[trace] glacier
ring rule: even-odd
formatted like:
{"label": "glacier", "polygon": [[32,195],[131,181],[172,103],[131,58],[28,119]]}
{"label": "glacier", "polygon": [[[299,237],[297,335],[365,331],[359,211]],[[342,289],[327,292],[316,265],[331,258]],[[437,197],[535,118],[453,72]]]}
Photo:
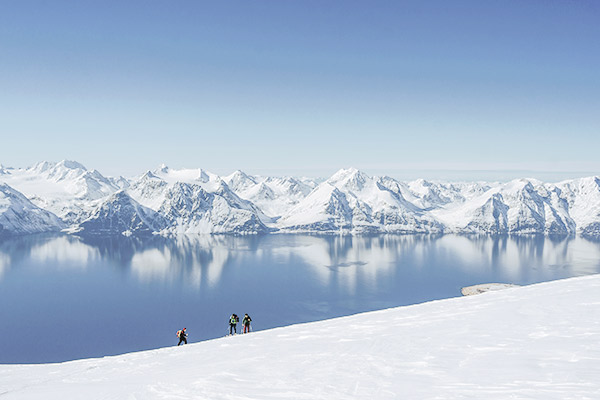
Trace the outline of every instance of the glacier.
{"label": "glacier", "polygon": [[[525,234],[600,236],[600,177],[588,177],[550,183],[525,178],[504,182],[444,182],[419,179],[407,183],[387,176],[370,176],[355,168],[341,169],[327,179],[249,175],[239,170],[225,177],[200,169],[173,169],[163,164],[136,177],[106,177],[96,170],[89,170],[78,162],[65,160],[58,162],[40,162],[28,168],[0,167],[0,178],[5,205],[0,208],[0,230],[6,234],[25,234],[55,230],[81,234],[115,235],[244,234],[285,233],[348,234]],[[7,206],[9,196],[14,204]]]}

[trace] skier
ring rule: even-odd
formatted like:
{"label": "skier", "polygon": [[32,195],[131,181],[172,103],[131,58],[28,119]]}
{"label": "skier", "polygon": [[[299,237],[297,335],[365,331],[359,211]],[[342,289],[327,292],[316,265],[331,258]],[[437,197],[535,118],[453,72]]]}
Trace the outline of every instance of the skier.
{"label": "skier", "polygon": [[250,324],[252,320],[247,313],[246,313],[242,321],[243,325],[243,334],[251,332],[250,331]]}
{"label": "skier", "polygon": [[182,342],[184,342],[184,344],[187,344],[187,336],[186,329],[188,328],[183,328],[183,329],[177,332],[177,337],[178,335],[179,341],[178,346],[181,345]]}
{"label": "skier", "polygon": [[229,334],[231,335],[234,333],[238,334],[237,333],[237,323],[239,322],[239,318],[235,313],[233,314],[232,314],[229,320]]}

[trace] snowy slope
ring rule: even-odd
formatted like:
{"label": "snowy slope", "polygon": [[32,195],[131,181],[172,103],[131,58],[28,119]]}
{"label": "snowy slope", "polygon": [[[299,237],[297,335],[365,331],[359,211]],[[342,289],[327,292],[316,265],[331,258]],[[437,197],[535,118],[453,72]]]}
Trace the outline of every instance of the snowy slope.
{"label": "snowy slope", "polygon": [[61,230],[65,225],[57,216],[36,206],[31,202],[21,193],[7,185],[0,183],[0,236],[11,234],[25,234],[55,231]]}
{"label": "snowy slope", "polygon": [[44,365],[0,365],[0,395],[5,399],[235,399],[487,399],[597,399],[600,395],[600,323],[600,276],[596,275],[385,310],[313,323],[292,326],[187,345],[110,357]]}

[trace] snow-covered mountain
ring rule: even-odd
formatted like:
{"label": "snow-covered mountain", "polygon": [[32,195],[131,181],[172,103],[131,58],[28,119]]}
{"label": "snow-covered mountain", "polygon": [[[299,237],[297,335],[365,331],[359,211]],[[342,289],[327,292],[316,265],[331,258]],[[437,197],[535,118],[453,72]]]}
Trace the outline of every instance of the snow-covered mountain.
{"label": "snow-covered mountain", "polygon": [[241,199],[231,192],[225,184],[213,192],[208,192],[199,185],[178,182],[168,189],[163,202],[158,210],[159,214],[168,221],[168,226],[164,232],[177,234],[198,233],[202,234],[213,233],[234,233],[238,234],[251,233],[263,233],[269,231],[261,220],[262,213],[251,203]]}
{"label": "snow-covered mountain", "polygon": [[105,198],[120,189],[116,181],[110,180],[95,170],[88,170],[78,162],[64,160],[58,163],[50,162],[40,162],[29,168],[23,169],[5,169],[4,173],[0,174],[0,182],[4,182],[25,195],[34,204],[55,214],[68,224],[75,224],[85,219],[94,208]]}
{"label": "snow-covered mountain", "polygon": [[166,234],[251,234],[268,232],[269,228],[264,224],[272,221],[260,209],[251,202],[243,199],[230,189],[226,182],[218,176],[199,169],[193,169],[173,170],[162,164],[157,170],[147,172],[140,177],[132,181],[127,189],[127,193],[140,204],[154,211],[164,219],[165,225],[159,233]]}
{"label": "snow-covered mountain", "polygon": [[60,230],[66,226],[57,216],[50,212],[37,207],[22,194],[6,184],[0,184],[0,236],[26,234],[55,231]]}
{"label": "snow-covered mountain", "polygon": [[[516,399],[597,399],[600,392],[600,381],[597,376],[600,369],[600,275],[581,277],[371,312],[328,320],[266,330],[201,342],[115,356],[49,364],[27,365],[0,365],[0,386],[3,399],[232,399],[447,399],[480,399],[493,400]],[[181,327],[172,327],[172,341],[176,343],[175,330]],[[194,332],[189,332],[190,342],[195,342]]]}
{"label": "snow-covered mountain", "polygon": [[431,214],[445,225],[446,231],[462,233],[495,233],[528,234],[533,233],[556,234],[563,234],[574,233],[577,225],[569,215],[568,207],[559,189],[551,185],[545,185],[536,180],[519,179],[494,187],[471,199],[458,204],[452,203],[433,210]]}
{"label": "snow-covered mountain", "polygon": [[562,208],[567,209],[572,220],[578,231],[585,235],[600,236],[600,177],[589,177],[580,179],[562,182],[556,185],[557,196],[564,203]]}
{"label": "snow-covered mountain", "polygon": [[347,231],[361,233],[376,232],[399,233],[437,233],[442,231],[443,227],[424,213],[422,209],[406,201],[398,187],[393,185],[391,178],[372,178],[355,169],[343,169],[321,184],[296,206],[280,219],[281,229],[295,231]]}
{"label": "snow-covered mountain", "polygon": [[239,170],[224,178],[230,188],[242,198],[250,201],[258,207],[267,215],[274,218],[278,218],[283,215],[295,206],[311,192],[318,185],[314,180],[302,179],[291,177],[258,177],[250,176]]}
{"label": "snow-covered mountain", "polygon": [[272,232],[359,233],[403,233],[526,234],[574,234],[600,236],[600,178],[593,177],[569,180],[554,184],[530,179],[519,179],[508,182],[438,182],[422,180],[402,182],[386,176],[370,176],[354,168],[342,169],[326,180],[314,180],[305,178],[252,176],[241,171],[222,177],[201,169],[173,169],[164,165],[133,178],[107,177],[74,161],[62,161],[57,163],[42,162],[24,170],[0,166],[0,182],[24,194],[33,204],[58,216],[71,232],[103,233],[208,234],[250,234]]}
{"label": "snow-covered mountain", "polygon": [[126,192],[121,190],[111,195],[96,208],[87,219],[81,222],[74,231],[87,234],[114,235],[151,234],[155,232],[159,232],[166,226],[166,222],[162,216],[154,211],[141,205],[130,197]]}
{"label": "snow-covered mountain", "polygon": [[453,183],[433,182],[422,179],[418,179],[410,182],[398,182],[392,179],[388,179],[391,185],[399,185],[399,191],[401,191],[406,200],[419,207],[425,210],[434,209],[452,203],[457,204],[462,203],[484,193],[494,185],[480,182],[463,182]]}

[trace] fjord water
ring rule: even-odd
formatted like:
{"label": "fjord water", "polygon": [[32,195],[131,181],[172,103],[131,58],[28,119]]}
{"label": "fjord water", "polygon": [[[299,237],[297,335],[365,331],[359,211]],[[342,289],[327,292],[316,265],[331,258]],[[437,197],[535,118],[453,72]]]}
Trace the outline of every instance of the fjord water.
{"label": "fjord water", "polygon": [[[253,319],[253,329],[257,330],[444,298],[459,296],[461,287],[488,282],[512,283],[522,285],[600,272],[600,242],[579,237],[437,236],[338,236],[272,235],[243,237],[225,236],[188,236],[171,239],[157,237],[142,239],[120,237],[91,239],[64,235],[43,235],[0,240],[0,363],[43,363],[117,354],[177,344],[176,331],[187,326],[191,343],[227,334],[228,315],[249,313]],[[340,325],[341,330],[353,327]]]}

